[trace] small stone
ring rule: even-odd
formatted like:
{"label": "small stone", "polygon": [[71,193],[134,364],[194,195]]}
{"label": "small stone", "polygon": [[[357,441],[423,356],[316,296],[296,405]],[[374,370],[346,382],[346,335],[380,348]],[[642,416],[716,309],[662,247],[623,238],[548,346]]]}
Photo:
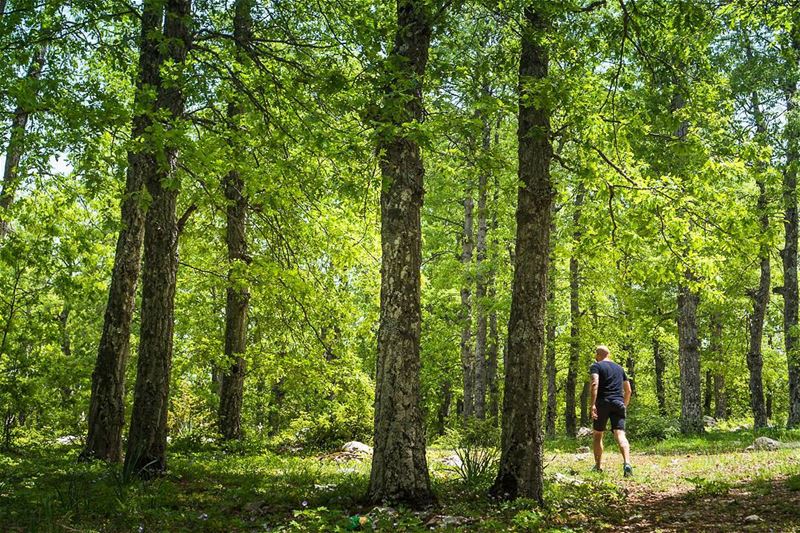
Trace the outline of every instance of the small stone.
{"label": "small stone", "polygon": [[356,441],[351,441],[346,443],[339,449],[343,452],[345,452],[368,455],[372,455],[373,451],[373,448],[363,443]]}
{"label": "small stone", "polygon": [[587,446],[582,446],[578,448],[576,453],[581,454],[586,454],[590,453],[591,449]]}
{"label": "small stone", "polygon": [[755,514],[754,514],[746,517],[745,517],[744,521],[748,523],[752,523],[763,522],[764,520],[759,516]]}
{"label": "small stone", "polygon": [[443,465],[455,468],[460,468],[463,464],[462,460],[457,454],[453,454],[440,460]]}
{"label": "small stone", "polygon": [[593,437],[593,431],[591,428],[583,427],[582,427],[577,430],[576,435],[577,438],[582,439],[589,438]]}
{"label": "small stone", "polygon": [[704,426],[707,427],[712,427],[712,428],[717,426],[718,422],[716,419],[710,416],[704,416],[703,418]]}
{"label": "small stone", "polygon": [[758,437],[755,441],[753,445],[755,450],[764,451],[773,451],[778,449],[781,447],[781,443],[779,441],[766,437]]}

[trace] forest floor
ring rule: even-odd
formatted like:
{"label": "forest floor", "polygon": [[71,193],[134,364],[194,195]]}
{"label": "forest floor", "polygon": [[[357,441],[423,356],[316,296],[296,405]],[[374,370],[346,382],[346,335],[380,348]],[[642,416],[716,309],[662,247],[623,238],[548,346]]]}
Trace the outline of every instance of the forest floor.
{"label": "forest floor", "polygon": [[346,531],[350,530],[419,531],[800,531],[800,432],[774,432],[784,446],[776,451],[747,452],[743,449],[753,441],[753,432],[713,432],[695,439],[676,438],[649,445],[633,442],[635,475],[630,479],[622,478],[621,461],[613,444],[607,443],[604,473],[591,472],[592,456],[575,452],[586,443],[566,438],[546,443],[546,508],[540,509],[532,502],[523,500],[507,503],[489,502],[484,495],[491,476],[473,476],[466,481],[442,462],[453,450],[431,448],[429,461],[439,506],[420,512],[398,508],[365,506],[362,501],[368,481],[369,459],[354,459],[338,453],[274,453],[250,449],[224,450],[208,445],[199,450],[171,450],[168,475],[148,482],[128,481],[121,469],[100,464],[79,464],[75,461],[79,448],[74,445],[28,445],[0,455],[0,531]]}

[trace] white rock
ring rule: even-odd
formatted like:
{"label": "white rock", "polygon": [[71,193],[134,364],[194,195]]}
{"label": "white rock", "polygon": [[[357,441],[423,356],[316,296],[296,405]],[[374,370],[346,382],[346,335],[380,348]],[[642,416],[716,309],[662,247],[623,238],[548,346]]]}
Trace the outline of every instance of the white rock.
{"label": "white rock", "polygon": [[707,427],[715,427],[718,423],[716,419],[710,416],[704,416],[703,418],[704,426]]}
{"label": "white rock", "polygon": [[763,522],[764,520],[759,516],[755,514],[745,517],[744,521],[750,523]]}
{"label": "white rock", "polygon": [[463,464],[463,462],[460,457],[456,454],[451,454],[453,455],[448,456],[441,460],[443,465],[452,467],[456,468],[460,468]]}
{"label": "white rock", "polygon": [[587,453],[580,453],[574,455],[574,460],[577,461],[582,461],[588,459],[591,455]]}
{"label": "white rock", "polygon": [[356,441],[352,441],[346,443],[342,446],[341,451],[346,452],[364,454],[371,455],[373,452],[373,448],[363,443]]}
{"label": "white rock", "polygon": [[561,473],[556,473],[552,479],[557,483],[573,485],[583,485],[584,481],[580,480],[580,479],[568,476]]}
{"label": "white rock", "polygon": [[590,428],[584,427],[582,427],[577,430],[576,437],[579,438],[591,438],[593,435],[593,430]]}
{"label": "white rock", "polygon": [[755,450],[760,450],[773,451],[779,449],[781,445],[779,441],[766,437],[758,437],[755,441],[753,446]]}

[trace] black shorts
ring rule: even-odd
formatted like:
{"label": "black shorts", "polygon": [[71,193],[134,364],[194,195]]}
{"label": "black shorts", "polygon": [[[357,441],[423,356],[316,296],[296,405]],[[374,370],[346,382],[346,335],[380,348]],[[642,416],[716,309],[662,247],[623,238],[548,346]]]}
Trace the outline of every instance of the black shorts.
{"label": "black shorts", "polygon": [[622,401],[617,401],[609,402],[601,400],[596,403],[598,417],[593,422],[593,427],[595,431],[606,431],[607,420],[611,419],[611,430],[625,430],[625,425],[626,409]]}

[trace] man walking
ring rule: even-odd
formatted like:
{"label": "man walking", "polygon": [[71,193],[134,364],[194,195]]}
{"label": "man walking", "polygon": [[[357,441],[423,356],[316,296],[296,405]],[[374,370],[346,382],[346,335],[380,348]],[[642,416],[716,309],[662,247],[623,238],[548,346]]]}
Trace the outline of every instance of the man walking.
{"label": "man walking", "polygon": [[610,350],[605,346],[601,345],[596,348],[595,362],[590,366],[591,386],[591,398],[593,425],[594,433],[593,448],[595,460],[595,471],[602,471],[601,464],[603,449],[603,437],[609,418],[611,422],[611,427],[622,454],[624,463],[623,470],[624,478],[632,475],[632,468],[630,462],[630,448],[625,433],[625,425],[626,409],[631,397],[632,389],[627,376],[621,366],[610,360]]}

